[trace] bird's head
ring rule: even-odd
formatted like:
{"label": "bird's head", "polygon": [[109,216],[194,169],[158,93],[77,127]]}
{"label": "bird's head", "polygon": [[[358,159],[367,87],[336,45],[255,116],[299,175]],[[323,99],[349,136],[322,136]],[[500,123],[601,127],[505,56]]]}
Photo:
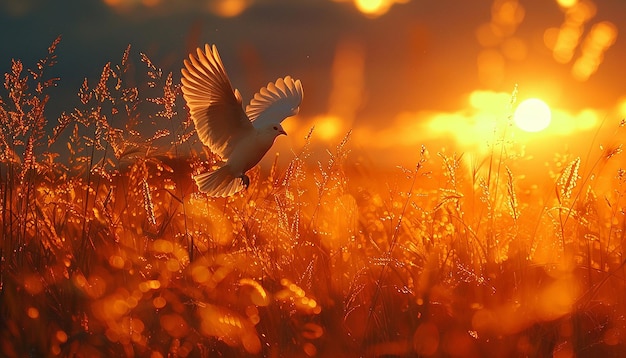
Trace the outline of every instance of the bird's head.
{"label": "bird's head", "polygon": [[281,124],[277,123],[273,123],[268,125],[261,131],[261,132],[268,137],[274,139],[280,135],[287,135],[287,134],[281,125]]}

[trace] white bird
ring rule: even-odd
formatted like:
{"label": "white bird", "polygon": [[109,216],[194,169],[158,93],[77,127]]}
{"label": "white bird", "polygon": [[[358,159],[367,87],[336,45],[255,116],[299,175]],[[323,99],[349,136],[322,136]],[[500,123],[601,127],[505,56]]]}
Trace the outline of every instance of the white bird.
{"label": "white bird", "polygon": [[213,152],[220,156],[226,162],[216,171],[202,173],[193,177],[200,191],[215,197],[226,197],[234,194],[249,186],[249,178],[245,173],[256,165],[271,147],[278,135],[286,134],[281,124],[284,119],[297,114],[303,97],[303,89],[300,80],[293,80],[289,75],[260,89],[243,111],[241,94],[237,89],[233,89],[215,45],[211,47],[207,44],[204,49],[198,48],[196,56],[190,54],[189,59],[184,61],[182,72],[182,91],[200,140]]}

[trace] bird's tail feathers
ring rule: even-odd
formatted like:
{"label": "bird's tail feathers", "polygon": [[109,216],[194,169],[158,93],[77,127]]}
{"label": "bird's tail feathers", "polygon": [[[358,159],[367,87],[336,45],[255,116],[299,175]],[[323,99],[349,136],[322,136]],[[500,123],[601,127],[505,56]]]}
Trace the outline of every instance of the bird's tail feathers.
{"label": "bird's tail feathers", "polygon": [[230,196],[240,191],[245,187],[241,178],[235,177],[231,174],[227,165],[225,165],[220,168],[212,172],[206,172],[193,177],[200,191],[207,193],[209,196],[218,197],[225,197]]}

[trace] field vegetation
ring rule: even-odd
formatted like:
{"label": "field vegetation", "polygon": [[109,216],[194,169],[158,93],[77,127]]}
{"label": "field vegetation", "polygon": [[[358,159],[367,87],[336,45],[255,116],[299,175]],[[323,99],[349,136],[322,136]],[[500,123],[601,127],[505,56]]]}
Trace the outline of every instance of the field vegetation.
{"label": "field vegetation", "polygon": [[625,212],[626,172],[616,164],[622,147],[624,120],[608,121],[603,125],[615,127],[614,144],[588,143],[604,148],[600,156],[575,157],[557,154],[549,179],[531,190],[518,185],[525,172],[505,130],[510,118],[503,118],[487,156],[473,163],[457,152],[415,147],[416,165],[385,172],[354,162],[349,135],[322,153],[315,147],[316,135],[313,128],[302,147],[294,150],[286,166],[276,161],[267,172],[254,168],[249,189],[231,198],[213,199],[198,193],[190,174],[211,168],[217,159],[200,145],[186,111],[175,74],[162,72],[148,57],[128,47],[118,63],[106,63],[98,80],[86,80],[78,90],[77,102],[56,118],[49,118],[47,106],[61,80],[53,76],[58,38],[43,59],[30,68],[14,59],[4,77],[4,90],[0,94],[0,355],[8,357],[72,356],[81,357],[204,357],[227,356],[308,357],[346,356],[495,357],[619,357],[626,353]]}

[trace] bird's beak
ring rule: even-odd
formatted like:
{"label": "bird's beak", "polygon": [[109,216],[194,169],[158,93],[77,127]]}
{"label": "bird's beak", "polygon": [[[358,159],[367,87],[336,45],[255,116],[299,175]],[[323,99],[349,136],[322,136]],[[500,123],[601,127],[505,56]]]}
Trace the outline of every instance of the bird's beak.
{"label": "bird's beak", "polygon": [[287,135],[286,130],[285,132],[282,128],[279,132],[279,136],[280,134],[284,135]]}

